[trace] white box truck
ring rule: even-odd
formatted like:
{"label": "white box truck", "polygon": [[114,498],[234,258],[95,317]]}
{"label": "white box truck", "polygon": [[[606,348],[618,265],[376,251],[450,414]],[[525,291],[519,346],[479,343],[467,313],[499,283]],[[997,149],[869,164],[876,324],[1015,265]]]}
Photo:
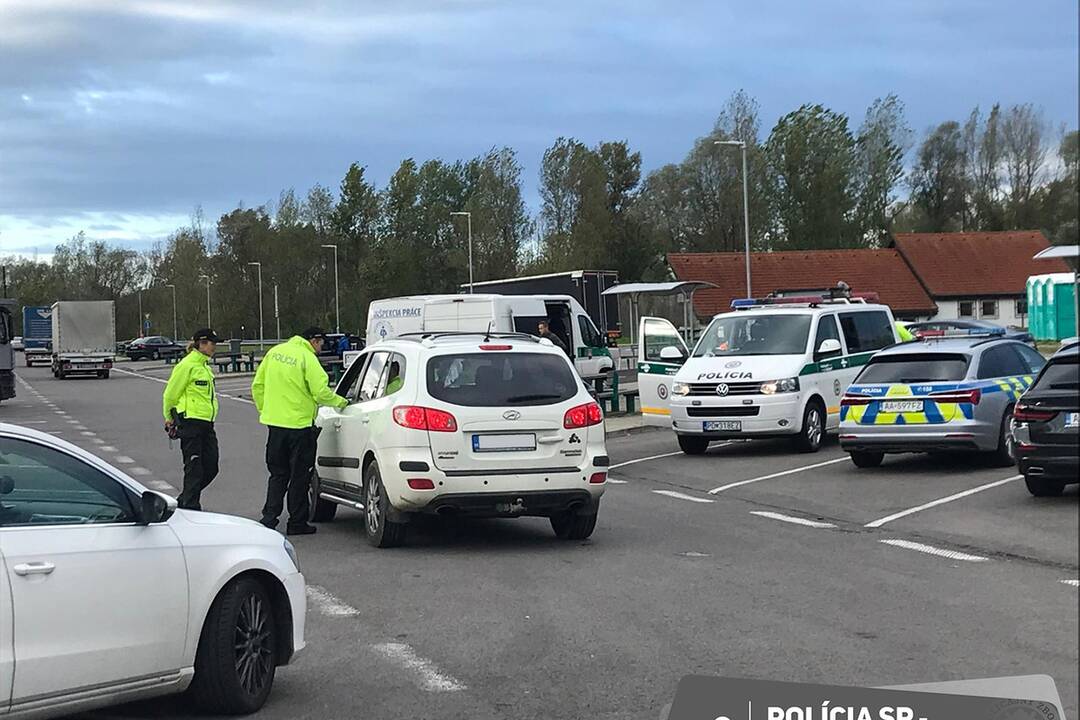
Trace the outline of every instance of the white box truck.
{"label": "white box truck", "polygon": [[412,333],[456,332],[516,332],[536,335],[538,323],[545,320],[565,344],[580,375],[591,376],[612,371],[614,365],[605,337],[599,332],[587,313],[577,300],[567,295],[516,295],[469,294],[410,296],[372,301],[369,306],[367,329],[367,344],[371,345],[391,337]]}
{"label": "white box truck", "polygon": [[114,361],[116,340],[115,329],[115,303],[111,301],[60,301],[52,305],[52,368],[54,377],[62,379],[74,374],[89,374],[108,379]]}

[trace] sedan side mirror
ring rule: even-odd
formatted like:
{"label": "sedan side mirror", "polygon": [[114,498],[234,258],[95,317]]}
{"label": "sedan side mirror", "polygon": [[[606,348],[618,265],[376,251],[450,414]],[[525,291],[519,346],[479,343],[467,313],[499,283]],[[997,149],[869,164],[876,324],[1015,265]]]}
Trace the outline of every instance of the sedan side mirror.
{"label": "sedan side mirror", "polygon": [[177,507],[177,503],[175,499],[147,489],[141,496],[137,525],[147,525],[164,522],[173,514]]}
{"label": "sedan side mirror", "polygon": [[841,343],[838,339],[832,338],[823,340],[816,353],[819,356],[824,356],[839,353],[842,351]]}
{"label": "sedan side mirror", "polygon": [[664,361],[675,362],[681,362],[686,358],[682,350],[675,346],[666,346],[660,350],[660,359]]}

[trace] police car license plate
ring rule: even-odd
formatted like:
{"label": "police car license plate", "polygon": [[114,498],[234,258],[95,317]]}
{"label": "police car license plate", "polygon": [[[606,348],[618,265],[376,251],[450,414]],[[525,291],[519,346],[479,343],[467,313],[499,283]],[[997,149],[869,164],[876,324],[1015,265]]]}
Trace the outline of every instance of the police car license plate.
{"label": "police car license plate", "polygon": [[500,452],[535,451],[537,446],[535,434],[507,434],[503,435],[477,434],[472,435],[472,446],[474,452]]}
{"label": "police car license plate", "polygon": [[1080,427],[1080,413],[1074,413],[1070,412],[1065,414],[1065,427]]}
{"label": "police car license plate", "polygon": [[887,413],[898,413],[923,412],[923,401],[919,401],[883,401],[881,404],[881,411]]}
{"label": "police car license plate", "polygon": [[703,430],[707,432],[710,431],[741,431],[741,421],[703,421]]}

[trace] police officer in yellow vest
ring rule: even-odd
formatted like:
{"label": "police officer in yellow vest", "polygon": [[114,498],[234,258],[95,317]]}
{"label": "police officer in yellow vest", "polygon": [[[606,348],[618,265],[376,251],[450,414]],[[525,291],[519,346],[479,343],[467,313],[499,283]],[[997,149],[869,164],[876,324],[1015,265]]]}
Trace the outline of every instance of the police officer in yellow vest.
{"label": "police officer in yellow vest", "polygon": [[898,321],[894,323],[900,342],[904,343],[913,341],[917,339],[915,335],[907,328],[907,326]]}
{"label": "police officer in yellow vest", "polygon": [[178,507],[201,511],[201,493],[217,476],[219,468],[219,448],[214,426],[218,411],[218,400],[215,389],[215,378],[208,360],[213,356],[218,338],[212,329],[204,328],[195,333],[186,355],[173,369],[163,394],[163,412],[167,431],[179,437],[184,464],[183,487],[178,499]]}
{"label": "police officer in yellow vest", "polygon": [[261,521],[266,527],[276,527],[287,494],[289,517],[286,531],[291,535],[315,533],[316,528],[308,522],[310,511],[308,496],[309,484],[315,463],[317,432],[313,424],[319,406],[345,407],[349,401],[330,390],[328,376],[317,357],[325,341],[325,333],[316,326],[269,350],[259,365],[252,386],[252,396],[260,415],[260,422],[268,427],[266,458],[269,475],[267,494]]}

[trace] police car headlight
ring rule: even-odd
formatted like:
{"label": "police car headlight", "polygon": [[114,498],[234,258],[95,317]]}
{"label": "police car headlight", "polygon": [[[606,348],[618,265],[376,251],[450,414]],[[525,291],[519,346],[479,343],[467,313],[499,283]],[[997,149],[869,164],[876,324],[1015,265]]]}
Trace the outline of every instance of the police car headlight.
{"label": "police car headlight", "polygon": [[688,384],[680,382],[673,382],[671,392],[675,395],[685,396],[689,394],[690,390],[690,386]]}
{"label": "police car headlight", "polygon": [[797,392],[799,388],[798,378],[787,378],[778,380],[766,382],[760,386],[760,393],[769,395],[778,393],[793,392]]}

